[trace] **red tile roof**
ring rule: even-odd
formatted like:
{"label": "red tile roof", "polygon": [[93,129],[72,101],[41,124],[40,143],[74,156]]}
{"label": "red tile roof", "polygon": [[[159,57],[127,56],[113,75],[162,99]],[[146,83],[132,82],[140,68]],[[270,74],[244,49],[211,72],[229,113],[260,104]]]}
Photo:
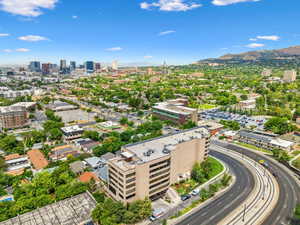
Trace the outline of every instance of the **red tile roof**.
{"label": "red tile roof", "polygon": [[40,150],[34,149],[35,150],[31,150],[27,152],[27,156],[28,154],[29,159],[33,165],[35,169],[39,170],[44,168],[48,165],[48,161],[47,160],[44,156],[42,152]]}
{"label": "red tile roof", "polygon": [[96,175],[95,173],[91,172],[86,172],[82,173],[78,179],[82,182],[86,183],[90,182],[91,179],[94,179],[95,181],[99,181],[99,179]]}
{"label": "red tile roof", "polygon": [[6,161],[19,158],[22,157],[24,157],[16,153],[14,154],[12,154],[5,156],[5,159]]}

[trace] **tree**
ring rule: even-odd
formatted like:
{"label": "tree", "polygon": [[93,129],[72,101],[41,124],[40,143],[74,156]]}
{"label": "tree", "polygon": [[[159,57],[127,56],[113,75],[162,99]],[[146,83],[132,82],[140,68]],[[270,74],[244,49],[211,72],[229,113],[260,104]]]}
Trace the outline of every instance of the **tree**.
{"label": "tree", "polygon": [[248,98],[248,96],[244,94],[239,97],[243,100],[247,100]]}
{"label": "tree", "polygon": [[93,220],[98,223],[102,225],[113,225],[122,223],[123,219],[123,215],[125,214],[126,210],[122,203],[120,202],[116,202],[109,198],[108,198],[102,203],[98,203],[95,209],[93,210],[92,215]]}
{"label": "tree", "polygon": [[224,128],[229,128],[227,129],[235,130],[235,131],[240,129],[240,125],[237,121],[221,120],[220,122],[223,126],[224,124]]}
{"label": "tree", "polygon": [[50,130],[49,131],[49,136],[50,134],[49,139],[52,140],[61,140],[61,139],[63,135],[62,131],[58,128],[54,128]]}
{"label": "tree", "polygon": [[283,134],[294,131],[296,129],[294,125],[290,124],[287,118],[273,117],[272,117],[265,123],[264,128],[269,131],[271,131],[274,133],[282,135]]}
{"label": "tree", "polygon": [[119,122],[120,122],[121,125],[125,125],[128,124],[128,118],[126,117],[122,117]]}
{"label": "tree", "polygon": [[182,128],[180,129],[190,129],[195,127],[198,125],[196,123],[190,120],[188,121],[180,127]]}
{"label": "tree", "polygon": [[200,164],[198,163],[196,163],[193,167],[191,174],[191,178],[197,182],[199,183],[203,183],[206,182],[207,178],[206,180],[205,174]]}
{"label": "tree", "polygon": [[85,138],[89,138],[95,141],[99,141],[100,139],[99,133],[97,131],[87,130],[85,132],[84,130],[83,137]]}
{"label": "tree", "polygon": [[221,181],[221,184],[224,186],[228,186],[230,181],[232,178],[229,174],[225,173]]}
{"label": "tree", "polygon": [[0,138],[0,148],[7,153],[16,153],[23,154],[24,152],[24,151],[23,147],[22,142],[18,141],[15,136],[11,135],[5,135]]}

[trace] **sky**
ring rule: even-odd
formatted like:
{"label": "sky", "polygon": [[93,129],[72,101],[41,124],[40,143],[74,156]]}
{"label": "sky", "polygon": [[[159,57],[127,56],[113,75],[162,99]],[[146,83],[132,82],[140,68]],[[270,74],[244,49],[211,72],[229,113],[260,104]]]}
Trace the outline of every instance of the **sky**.
{"label": "sky", "polygon": [[300,14],[300,0],[294,0],[105,0],[0,0],[0,65],[17,64],[27,64],[31,61],[36,60],[46,62],[58,63],[60,59],[73,60],[81,63],[91,60],[99,62],[109,62],[116,60],[125,65],[141,65],[162,64],[164,60],[169,64],[189,64],[201,59],[220,56],[229,53],[236,53],[255,50],[283,48],[300,44],[300,32],[299,28]]}

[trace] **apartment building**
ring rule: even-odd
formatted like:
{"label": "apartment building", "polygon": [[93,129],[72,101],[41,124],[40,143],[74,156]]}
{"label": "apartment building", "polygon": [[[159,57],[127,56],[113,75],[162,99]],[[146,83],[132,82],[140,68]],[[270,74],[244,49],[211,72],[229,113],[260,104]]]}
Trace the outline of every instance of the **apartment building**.
{"label": "apartment building", "polygon": [[281,139],[276,135],[271,134],[257,131],[243,130],[238,133],[238,137],[239,141],[250,144],[255,145],[255,146],[271,150],[275,149],[279,149],[287,151],[291,151],[293,148],[294,144],[293,142]]}
{"label": "apartment building", "polygon": [[170,100],[165,102],[157,103],[152,109],[152,113],[153,115],[158,117],[163,120],[169,120],[174,122],[178,124],[183,124],[190,120],[196,123],[198,122],[197,109],[190,108],[185,106],[189,103],[186,99],[176,99],[174,100]]}
{"label": "apartment building", "polygon": [[284,72],[283,79],[284,82],[294,82],[296,79],[297,75],[297,71],[293,70],[288,70]]}
{"label": "apartment building", "polygon": [[23,127],[27,125],[28,119],[28,115],[25,107],[15,106],[8,106],[6,107],[0,107],[0,125],[2,129],[11,129]]}
{"label": "apartment building", "polygon": [[13,171],[22,170],[26,168],[30,168],[30,163],[27,156],[25,155],[13,154],[12,154],[5,156],[4,159],[7,166],[7,171],[9,172]]}
{"label": "apartment building", "polygon": [[244,100],[239,102],[238,107],[242,109],[255,109],[256,105],[256,100],[254,99],[247,99],[249,100]]}
{"label": "apartment building", "polygon": [[63,127],[61,129],[63,133],[65,141],[66,140],[71,140],[76,139],[81,137],[84,131],[82,128],[77,125],[73,125],[75,126]]}
{"label": "apartment building", "polygon": [[205,129],[197,127],[189,130],[180,132],[141,142],[124,146],[123,147],[120,154],[112,159],[108,160],[108,172],[107,191],[109,195],[115,199],[125,203],[148,197],[153,200],[163,196],[171,185],[183,179],[190,177],[191,171],[196,162],[201,162],[208,157],[208,150],[210,133]]}

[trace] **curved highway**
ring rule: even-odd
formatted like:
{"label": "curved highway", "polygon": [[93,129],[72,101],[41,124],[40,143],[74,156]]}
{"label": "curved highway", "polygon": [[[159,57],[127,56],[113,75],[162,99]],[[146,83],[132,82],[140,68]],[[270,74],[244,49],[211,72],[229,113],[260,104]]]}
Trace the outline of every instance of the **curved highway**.
{"label": "curved highway", "polygon": [[226,217],[232,211],[237,208],[247,199],[255,185],[255,181],[253,176],[251,172],[240,162],[231,157],[216,151],[211,150],[209,154],[221,160],[228,165],[231,171],[236,178],[236,180],[232,187],[229,190],[219,197],[212,201],[207,205],[180,222],[177,224],[184,225],[211,225],[216,224]]}
{"label": "curved highway", "polygon": [[269,157],[262,155],[235,145],[218,141],[212,141],[211,143],[222,147],[228,149],[241,153],[257,161],[263,159],[268,163],[269,170],[274,174],[279,185],[280,192],[279,194],[279,198],[278,202],[270,215],[263,223],[263,225],[284,225],[289,224],[291,219],[293,215],[293,211],[297,203],[300,203],[300,188],[292,175],[288,172],[284,170],[276,163],[269,159]]}

